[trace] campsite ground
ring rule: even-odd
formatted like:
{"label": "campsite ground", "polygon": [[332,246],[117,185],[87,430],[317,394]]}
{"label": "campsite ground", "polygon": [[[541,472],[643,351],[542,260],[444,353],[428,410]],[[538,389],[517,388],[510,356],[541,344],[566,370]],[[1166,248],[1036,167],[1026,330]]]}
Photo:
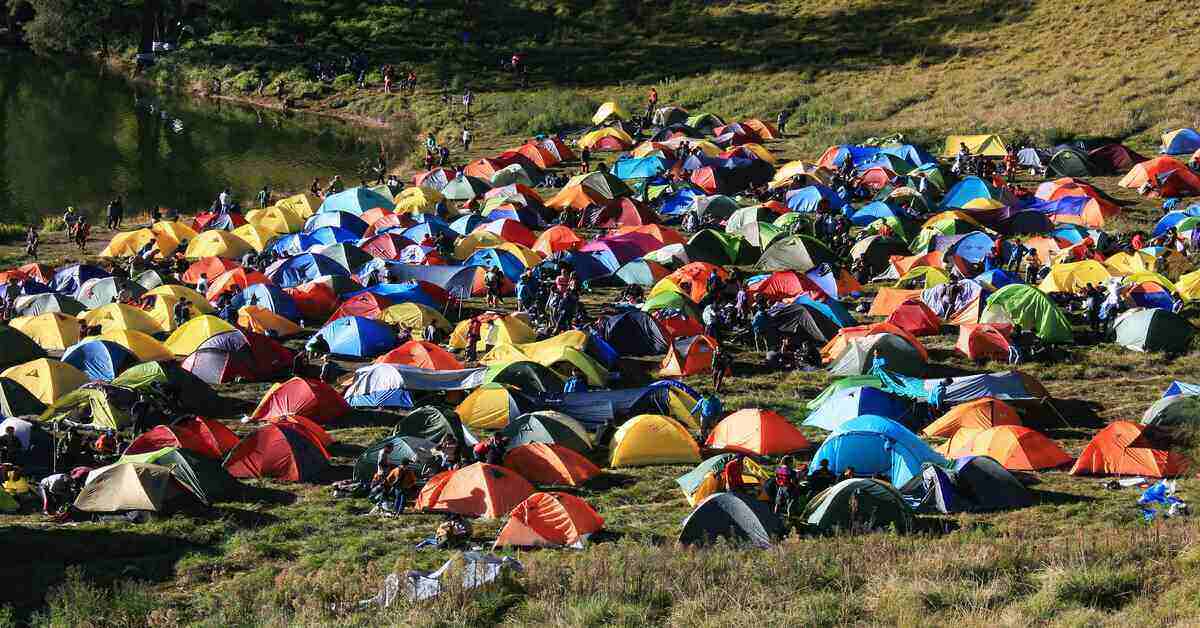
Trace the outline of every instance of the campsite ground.
{"label": "campsite ground", "polygon": [[[923,518],[919,533],[790,538],[767,552],[722,547],[696,552],[675,547],[674,537],[689,507],[673,480],[685,466],[622,469],[579,491],[606,519],[610,535],[585,551],[521,552],[527,573],[517,583],[477,595],[454,592],[430,604],[375,611],[355,603],[376,593],[389,572],[438,567],[449,554],[412,549],[439,521],[433,516],[372,517],[366,500],[333,500],[328,486],[249,482],[246,496],[201,515],[181,515],[140,526],[106,524],[48,525],[39,517],[5,518],[0,533],[10,550],[0,565],[0,620],[62,626],[482,624],[629,625],[1186,625],[1200,615],[1200,527],[1189,518],[1143,524],[1135,504],[1136,490],[1105,490],[1099,481],[1053,472],[1037,474],[1037,506],[1011,512]],[[550,125],[582,125],[600,101],[616,98],[635,108],[650,83],[657,85],[663,101],[737,117],[772,117],[785,104],[798,107],[791,126],[799,134],[769,148],[783,159],[813,158],[828,144],[898,131],[934,145],[949,132],[984,130],[1051,141],[1077,135],[1112,135],[1150,153],[1158,131],[1190,121],[1196,71],[1170,50],[1197,19],[1188,9],[1128,2],[996,2],[976,0],[951,4],[841,0],[832,3],[768,2],[714,3],[690,16],[668,11],[647,18],[646,31],[673,33],[667,42],[609,27],[605,47],[596,47],[585,16],[563,21],[549,42],[514,37],[514,46],[535,50],[534,88],[523,94],[493,75],[472,82],[479,96],[473,157],[491,155]],[[1136,419],[1172,379],[1196,379],[1198,354],[1174,358],[1100,345],[1076,347],[1062,363],[1023,367],[1047,386],[1058,412],[1040,412],[1032,424],[1076,454],[1099,427],[1112,419]],[[220,74],[238,88],[251,85],[244,66],[253,63],[299,98],[299,106],[354,113],[452,138],[465,121],[460,110],[441,104],[440,91],[421,88],[415,97],[321,90],[271,64],[285,52],[257,42],[263,33],[234,30],[212,34],[205,46],[154,72],[196,84]],[[770,408],[799,422],[804,404],[831,380],[822,372],[781,374],[761,368],[761,354],[742,352],[725,406]],[[392,416],[363,413],[333,427],[334,480],[345,476],[362,447],[391,432]],[[1101,178],[1099,187],[1130,203],[1115,229],[1147,228],[1159,211]],[[944,370],[1001,370],[998,364],[971,365],[956,354],[949,335],[930,341],[932,361]],[[61,232],[44,234],[43,261],[79,260]],[[501,34],[543,18],[521,1],[522,12],[487,17]],[[221,386],[220,393],[247,408],[262,396],[267,384]],[[1200,438],[1179,433],[1176,447],[1200,461]],[[23,261],[17,245],[0,246],[0,266]],[[426,40],[455,38],[452,19]],[[476,526],[477,541],[485,546],[497,524]],[[413,46],[414,57],[439,58],[437,49]],[[1200,484],[1187,478],[1179,483],[1186,499]],[[1145,27],[1147,21],[1171,25],[1165,36]],[[601,290],[586,299],[593,306],[613,297]],[[1092,52],[1086,55],[1064,49],[1067,39]],[[93,254],[110,237],[96,230]],[[242,434],[233,411],[221,419]],[[456,90],[468,81],[456,74],[448,78]],[[1064,11],[1078,27],[1064,33]],[[863,36],[864,23],[881,31]]]}

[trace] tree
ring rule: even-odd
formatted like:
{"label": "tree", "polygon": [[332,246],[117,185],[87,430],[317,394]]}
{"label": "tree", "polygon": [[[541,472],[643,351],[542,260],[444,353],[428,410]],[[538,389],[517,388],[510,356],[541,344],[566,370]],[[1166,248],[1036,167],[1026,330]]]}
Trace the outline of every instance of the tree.
{"label": "tree", "polygon": [[65,53],[75,54],[88,52],[104,44],[111,26],[117,3],[109,0],[30,0],[34,13],[34,18],[25,25],[25,36],[32,49],[40,54]]}

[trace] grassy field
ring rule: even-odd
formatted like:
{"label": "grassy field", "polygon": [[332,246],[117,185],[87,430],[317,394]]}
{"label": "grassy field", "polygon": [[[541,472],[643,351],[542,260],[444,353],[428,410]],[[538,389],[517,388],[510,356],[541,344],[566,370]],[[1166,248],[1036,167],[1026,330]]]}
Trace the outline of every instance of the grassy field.
{"label": "grassy field", "polygon": [[[1111,491],[1098,481],[1052,472],[1038,474],[1036,506],[1014,512],[923,518],[919,534],[789,538],[772,550],[680,550],[673,541],[690,507],[672,480],[687,469],[679,465],[608,472],[599,485],[577,491],[605,517],[611,538],[584,551],[521,552],[527,572],[513,585],[380,611],[356,605],[377,592],[386,573],[438,567],[449,554],[412,549],[440,520],[432,516],[372,517],[366,500],[334,500],[327,486],[249,482],[246,496],[202,516],[183,515],[137,527],[106,524],[50,526],[33,517],[0,519],[10,551],[0,563],[0,622],[61,626],[282,625],[807,625],[1188,625],[1200,615],[1200,527],[1189,518],[1142,524],[1134,490]],[[656,85],[664,102],[724,115],[773,117],[781,107],[794,107],[794,135],[770,148],[783,158],[813,158],[830,143],[896,132],[936,146],[948,132],[993,131],[1047,141],[1078,136],[1112,136],[1150,153],[1164,129],[1193,124],[1198,69],[1179,50],[1200,19],[1183,5],[1086,0],[1067,4],[1045,0],[942,3],[854,0],[828,2],[482,2],[467,16],[460,2],[366,4],[306,0],[286,3],[287,13],[266,19],[218,13],[199,26],[196,40],[148,75],[153,81],[191,88],[218,77],[248,100],[265,81],[267,103],[292,98],[291,106],[353,115],[453,137],[465,123],[476,129],[475,158],[514,144],[530,133],[584,126],[597,103],[614,98],[636,110],[648,86]],[[1077,347],[1063,364],[1027,366],[1052,392],[1059,413],[1042,412],[1028,420],[1076,455],[1093,433],[1111,419],[1136,419],[1172,379],[1194,379],[1200,358],[1139,354],[1108,344]],[[799,422],[804,404],[831,380],[825,373],[767,373],[758,354],[741,353],[725,406],[771,408]],[[373,62],[418,67],[422,80],[415,96],[382,95],[375,74],[368,90],[314,84],[300,68],[315,55],[366,50]],[[334,479],[343,477],[362,448],[392,430],[388,417],[363,415],[333,426]],[[1097,184],[1130,204],[1114,229],[1147,228],[1159,211],[1101,178]],[[515,48],[529,53],[532,87],[521,91],[494,66]],[[455,92],[469,85],[479,94],[479,109],[471,120],[441,102],[443,78]],[[930,340],[931,357],[941,370],[978,370],[955,353],[949,335]],[[222,395],[249,406],[267,385],[221,387]],[[46,256],[77,259],[60,233],[44,235]],[[1175,447],[1200,460],[1200,438],[1178,433]],[[486,547],[499,525],[476,526],[476,542]],[[20,260],[16,245],[0,245],[0,261]],[[1179,482],[1185,499],[1200,485],[1191,478]],[[628,4],[643,6],[634,23],[623,14]],[[472,30],[474,44],[461,45],[463,24]],[[612,294],[598,291],[587,298],[594,305]],[[109,236],[97,231],[95,253]]]}

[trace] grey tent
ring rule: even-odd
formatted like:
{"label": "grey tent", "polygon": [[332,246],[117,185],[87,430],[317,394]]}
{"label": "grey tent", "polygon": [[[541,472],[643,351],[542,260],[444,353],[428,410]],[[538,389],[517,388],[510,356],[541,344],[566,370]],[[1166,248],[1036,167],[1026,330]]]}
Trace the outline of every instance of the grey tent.
{"label": "grey tent", "polygon": [[745,542],[756,547],[770,547],[772,538],[783,533],[783,525],[765,503],[736,493],[725,493],[711,495],[698,505],[684,521],[679,537],[679,542],[684,545],[708,545],[720,537],[735,542]]}
{"label": "grey tent", "polygon": [[1018,164],[1023,167],[1040,170],[1044,169],[1049,158],[1049,154],[1045,151],[1030,147],[1019,150],[1017,156]]}
{"label": "grey tent", "polygon": [[910,254],[907,245],[899,239],[877,235],[873,235],[862,239],[855,243],[850,252],[852,260],[862,259],[868,271],[872,275],[882,272],[890,267],[889,261],[891,256],[895,255],[906,256]]}
{"label": "grey tent", "polygon": [[1159,426],[1200,424],[1200,397],[1189,395],[1171,395],[1159,399],[1152,404],[1144,414],[1141,423],[1145,425]]}
{"label": "grey tent", "polygon": [[902,337],[892,334],[883,333],[850,339],[841,355],[828,367],[831,374],[844,376],[869,374],[876,359],[882,359],[889,371],[915,377],[922,375],[926,369],[926,363],[916,348]]}
{"label": "grey tent", "polygon": [[5,368],[47,356],[46,352],[32,339],[21,331],[6,325],[0,325],[0,347],[3,347],[3,352],[0,356],[0,368]]}
{"label": "grey tent", "polygon": [[412,411],[397,423],[393,431],[393,435],[416,436],[437,443],[442,442],[447,435],[452,435],[461,445],[472,446],[478,443],[478,439],[463,426],[461,420],[453,410],[439,408],[435,406],[423,406]]}
{"label": "grey tent", "polygon": [[148,291],[145,287],[129,279],[116,277],[99,277],[85,281],[74,296],[84,307],[90,310],[112,303],[116,302],[122,291],[127,291],[134,299],[138,299]]}
{"label": "grey tent", "polygon": [[394,435],[376,442],[366,448],[356,461],[352,473],[352,479],[362,484],[370,484],[378,464],[378,457],[386,445],[390,444],[394,447],[388,460],[394,465],[407,467],[419,473],[424,466],[433,460],[432,450],[437,446],[433,441],[414,436],[398,436]]}
{"label": "grey tent", "polygon": [[838,530],[877,529],[894,527],[899,530],[907,530],[912,524],[910,510],[900,493],[888,483],[872,479],[856,478],[842,481],[813,497],[805,509],[804,518],[807,525],[819,531],[828,532]]}
{"label": "grey tent", "polygon": [[170,283],[162,274],[155,270],[147,270],[137,275],[135,282],[147,290],[152,290],[163,285]]}
{"label": "grey tent", "polygon": [[1158,308],[1135,308],[1119,315],[1115,323],[1114,328],[1117,344],[1136,351],[1149,352],[1147,351],[1186,352],[1190,344],[1194,329],[1188,320],[1172,312]]}
{"label": "grey tent", "polygon": [[768,313],[773,329],[782,334],[792,334],[799,335],[824,344],[833,339],[839,332],[840,326],[817,309],[801,303],[781,303],[771,308]]}
{"label": "grey tent", "polygon": [[500,433],[509,439],[508,447],[510,450],[521,445],[533,443],[559,444],[585,455],[591,451],[592,444],[586,428],[573,418],[559,412],[543,410],[524,414],[510,421]]}
{"label": "grey tent", "polygon": [[1080,149],[1068,146],[1061,146],[1056,148],[1054,153],[1047,163],[1048,173],[1063,177],[1087,177],[1096,174],[1098,170],[1086,153]]}
{"label": "grey tent", "polygon": [[763,252],[758,262],[758,268],[769,271],[784,270],[793,270],[806,272],[824,263],[833,264],[837,262],[836,256],[823,244],[814,238],[804,235],[791,235],[775,239]]}
{"label": "grey tent", "polygon": [[172,477],[170,469],[164,466],[129,462],[114,465],[91,472],[86,485],[74,502],[74,507],[83,512],[102,513],[129,511],[142,511],[161,512],[170,498],[181,493]]}
{"label": "grey tent", "polygon": [[19,297],[16,301],[14,316],[34,316],[46,313],[57,312],[73,316],[80,314],[88,309],[72,297],[56,293],[43,293]]}
{"label": "grey tent", "polygon": [[986,456],[966,456],[955,460],[954,471],[955,487],[961,497],[970,503],[972,511],[984,511],[1027,507],[1033,503],[1032,494],[1016,477],[993,458]]}

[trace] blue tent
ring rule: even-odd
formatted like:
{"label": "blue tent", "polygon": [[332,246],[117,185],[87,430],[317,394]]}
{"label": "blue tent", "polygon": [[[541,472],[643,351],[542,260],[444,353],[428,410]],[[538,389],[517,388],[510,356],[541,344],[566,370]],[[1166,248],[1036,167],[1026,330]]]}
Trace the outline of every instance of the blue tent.
{"label": "blue tent", "polygon": [[437,311],[442,308],[431,296],[416,283],[404,283],[385,283],[372,286],[345,296],[349,298],[361,293],[368,292],[386,298],[394,303],[411,302],[427,306]]}
{"label": "blue tent", "polygon": [[322,276],[348,276],[349,272],[335,261],[322,255],[311,253],[306,253],[297,256],[283,259],[273,264],[267,269],[265,274],[278,286],[282,288],[294,287]]}
{"label": "blue tent", "polygon": [[1163,393],[1162,398],[1173,396],[1200,396],[1200,385],[1176,380],[1171,383]]}
{"label": "blue tent", "polygon": [[1169,141],[1162,146],[1160,152],[1164,154],[1173,155],[1190,154],[1200,149],[1200,132],[1190,128],[1185,128],[1173,133],[1164,134],[1164,138],[1169,137]]}
{"label": "blue tent", "polygon": [[956,255],[971,263],[979,263],[990,254],[995,243],[990,236],[979,231],[959,236],[948,236],[957,240],[944,251],[948,255]]}
{"label": "blue tent", "polygon": [[503,219],[510,219],[515,220],[528,227],[535,229],[542,229],[546,227],[546,223],[538,212],[531,208],[522,206],[514,206],[512,207],[497,207],[487,212],[484,217],[486,222],[490,222]]}
{"label": "blue tent", "polygon": [[853,467],[856,476],[870,476],[880,473],[888,476],[893,486],[902,486],[911,478],[921,473],[922,465],[927,462],[942,466],[949,466],[950,462],[932,449],[917,436],[902,425],[884,417],[865,415],[845,422],[824,442],[814,455],[810,471],[815,471],[822,460],[828,460],[830,469],[839,476],[849,467]]}
{"label": "blue tent", "polygon": [[[1015,283],[1024,283],[1021,280],[1012,276],[1002,269],[993,269],[980,274],[975,277],[975,281],[979,283],[987,292],[993,292],[1007,285]],[[986,299],[986,295],[982,298]]]}
{"label": "blue tent", "polygon": [[343,211],[317,213],[307,219],[302,230],[310,233],[327,226],[340,228],[355,234],[360,238],[366,231],[369,225],[357,215]]}
{"label": "blue tent", "polygon": [[252,284],[241,291],[234,299],[232,304],[235,310],[247,305],[255,305],[269,310],[278,315],[293,321],[299,321],[301,317],[298,307],[293,297],[285,292],[279,286],[268,284]]}
{"label": "blue tent", "polygon": [[322,245],[306,233],[296,233],[294,234],[285,234],[273,240],[270,246],[271,251],[277,255],[286,257],[300,255],[312,248]]}
{"label": "blue tent", "polygon": [[1200,216],[1200,206],[1193,205],[1183,210],[1177,210],[1166,213],[1156,224],[1152,232],[1152,237],[1156,238],[1163,235],[1172,227],[1174,227],[1188,217]]}
{"label": "blue tent", "polygon": [[728,166],[729,160],[716,157],[709,157],[703,154],[693,154],[685,160],[681,168],[689,173],[706,167],[720,168]]}
{"label": "blue tent", "polygon": [[611,171],[614,176],[624,180],[652,178],[668,170],[668,164],[664,158],[656,156],[650,156],[639,158],[626,158],[618,160],[613,166]]}
{"label": "blue tent", "polygon": [[871,415],[884,417],[895,420],[901,419],[908,411],[908,403],[875,387],[863,386],[842,389],[826,400],[805,419],[803,425],[834,431],[839,430],[844,423],[863,415]]}
{"label": "blue tent", "polygon": [[391,327],[384,323],[363,317],[350,316],[337,319],[318,331],[314,338],[321,337],[327,342],[332,354],[354,358],[373,358],[397,347],[397,339]]}
{"label": "blue tent", "polygon": [[386,267],[388,276],[390,281],[410,282],[421,281],[435,285],[445,290],[451,295],[464,299],[471,295],[478,267],[474,266],[455,266],[437,265],[433,266],[405,264],[386,260],[371,261],[358,270],[359,277],[364,277],[367,271],[378,264],[380,268]]}
{"label": "blue tent", "polygon": [[850,327],[858,325],[858,321],[846,310],[844,305],[839,301],[831,299],[825,302],[817,301],[804,294],[796,296],[791,302],[803,305],[820,313],[840,327]]}
{"label": "blue tent", "polygon": [[[573,268],[581,281],[589,281],[597,278],[606,277],[614,274],[619,267],[611,253],[607,254],[603,260],[589,253],[582,253],[575,251],[561,254],[560,260]],[[605,261],[614,265],[610,267]]]}
{"label": "blue tent", "polygon": [[881,148],[874,146],[840,145],[834,147],[835,152],[831,162],[833,166],[839,168],[849,159],[854,167],[858,167],[862,164],[874,158],[877,154],[881,152]]}
{"label": "blue tent", "polygon": [[465,236],[471,233],[474,229],[485,221],[480,215],[472,213],[463,216],[455,220],[449,224],[449,228],[458,235]]}
{"label": "blue tent", "polygon": [[900,144],[880,147],[880,152],[902,158],[918,167],[927,164],[937,164],[936,160],[930,153],[919,147],[909,144]]}
{"label": "blue tent", "polygon": [[975,176],[969,176],[962,179],[947,192],[942,202],[942,208],[961,208],[969,202],[979,198],[985,198],[998,201],[1002,201],[1002,194],[983,180]]}
{"label": "blue tent", "polygon": [[360,237],[353,232],[339,227],[324,226],[313,231],[308,234],[311,240],[313,246],[320,245],[331,245],[346,242],[355,243]]}
{"label": "blue tent", "polygon": [[462,263],[466,266],[498,267],[510,281],[516,281],[524,271],[525,267],[519,259],[511,253],[502,249],[494,248],[482,248],[477,250]]}
{"label": "blue tent", "polygon": [[821,184],[816,184],[787,193],[787,205],[791,210],[801,212],[815,212],[821,200],[825,200],[831,210],[840,211],[850,207],[833,189]]}
{"label": "blue tent", "polygon": [[705,196],[705,192],[690,187],[686,187],[676,192],[662,197],[662,204],[659,210],[660,215],[677,215],[686,212],[694,203],[697,197]]}
{"label": "blue tent", "polygon": [[867,226],[876,220],[886,218],[900,218],[908,216],[902,210],[895,208],[883,201],[874,201],[860,208],[852,214],[851,219],[852,224],[856,226],[863,227]]}
{"label": "blue tent", "polygon": [[354,187],[339,193],[331,195],[325,198],[319,209],[320,213],[339,211],[347,212],[355,215],[359,215],[373,208],[392,209],[396,204],[384,196],[367,188],[359,187]]}
{"label": "blue tent", "polygon": [[56,271],[51,283],[51,287],[54,291],[64,295],[73,296],[86,281],[95,278],[110,277],[109,273],[98,267],[84,264],[74,264],[60,269]]}
{"label": "blue tent", "polygon": [[[428,235],[431,237],[436,237],[438,233],[445,233],[447,237],[454,238],[460,236],[443,221],[441,222],[430,222],[418,224],[400,231],[400,235],[414,242],[419,243]],[[386,234],[390,230],[383,230]]]}
{"label": "blue tent", "polygon": [[127,368],[140,362],[130,350],[114,342],[92,339],[86,339],[67,348],[60,361],[71,365],[83,372],[92,380],[111,381]]}

